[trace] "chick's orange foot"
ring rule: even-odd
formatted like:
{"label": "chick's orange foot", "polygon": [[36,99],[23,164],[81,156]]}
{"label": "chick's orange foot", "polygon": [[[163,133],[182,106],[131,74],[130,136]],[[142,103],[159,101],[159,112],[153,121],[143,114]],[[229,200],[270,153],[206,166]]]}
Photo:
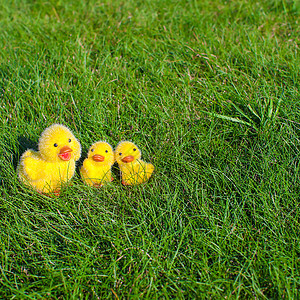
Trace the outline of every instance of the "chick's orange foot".
{"label": "chick's orange foot", "polygon": [[53,191],[49,193],[38,191],[39,194],[44,196],[51,197],[56,196],[56,197],[60,196],[60,190],[56,190],[54,191]]}
{"label": "chick's orange foot", "polygon": [[53,195],[58,196],[60,196],[60,190],[54,190],[53,193]]}
{"label": "chick's orange foot", "polygon": [[123,180],[122,179],[122,184],[125,186],[129,186],[130,184]]}
{"label": "chick's orange foot", "polygon": [[94,183],[94,185],[93,186],[97,188],[99,188],[103,187],[103,184]]}

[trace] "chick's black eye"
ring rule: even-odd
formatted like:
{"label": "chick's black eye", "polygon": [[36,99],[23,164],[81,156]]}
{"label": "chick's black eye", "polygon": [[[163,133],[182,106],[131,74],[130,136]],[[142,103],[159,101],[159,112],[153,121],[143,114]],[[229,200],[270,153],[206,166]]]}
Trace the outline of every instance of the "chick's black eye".
{"label": "chick's black eye", "polygon": [[136,148],[134,148],[133,151],[136,151]]}
{"label": "chick's black eye", "polygon": [[119,155],[122,155],[122,153],[119,153]]}
{"label": "chick's black eye", "polygon": [[58,144],[56,143],[55,142],[54,147],[58,147]]}
{"label": "chick's black eye", "polygon": [[108,150],[104,151],[107,153],[108,153]]}
{"label": "chick's black eye", "polygon": [[91,149],[91,152],[94,152],[94,149]]}
{"label": "chick's black eye", "polygon": [[70,144],[71,140],[71,139],[68,140]]}

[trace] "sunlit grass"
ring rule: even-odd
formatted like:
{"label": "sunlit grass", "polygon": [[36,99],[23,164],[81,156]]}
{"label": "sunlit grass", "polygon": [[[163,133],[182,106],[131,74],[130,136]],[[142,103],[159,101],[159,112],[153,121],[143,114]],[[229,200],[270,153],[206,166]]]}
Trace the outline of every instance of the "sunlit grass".
{"label": "sunlit grass", "polygon": [[[299,68],[298,46],[299,32],[299,4],[295,1],[211,1],[88,1],[18,1],[0,4],[0,183],[1,187],[0,214],[0,298],[28,299],[185,298],[274,298],[299,298]],[[131,187],[121,186],[117,164],[113,168],[115,181],[100,189],[84,186],[77,171],[70,185],[65,187],[59,197],[47,197],[36,193],[19,182],[15,171],[20,156],[28,147],[36,148],[39,136],[46,127],[55,122],[67,125],[81,142],[83,151],[81,164],[92,142],[104,139],[115,147],[120,140],[132,140],[142,151],[143,159],[155,165],[155,172],[147,184]]]}

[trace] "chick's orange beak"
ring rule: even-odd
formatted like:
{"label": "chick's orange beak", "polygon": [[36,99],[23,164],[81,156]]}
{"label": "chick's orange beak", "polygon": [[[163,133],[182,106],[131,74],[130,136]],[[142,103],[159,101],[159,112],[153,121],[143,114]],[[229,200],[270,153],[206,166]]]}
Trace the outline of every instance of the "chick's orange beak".
{"label": "chick's orange beak", "polygon": [[134,157],[130,155],[125,157],[122,159],[122,162],[127,163],[132,162],[134,159]]}
{"label": "chick's orange beak", "polygon": [[72,150],[71,148],[67,146],[63,146],[60,150],[60,151],[58,155],[60,158],[61,159],[65,161],[69,161],[71,158],[71,154]]}
{"label": "chick's orange beak", "polygon": [[101,155],[97,154],[96,154],[92,156],[93,160],[97,162],[103,162],[105,159],[105,157]]}

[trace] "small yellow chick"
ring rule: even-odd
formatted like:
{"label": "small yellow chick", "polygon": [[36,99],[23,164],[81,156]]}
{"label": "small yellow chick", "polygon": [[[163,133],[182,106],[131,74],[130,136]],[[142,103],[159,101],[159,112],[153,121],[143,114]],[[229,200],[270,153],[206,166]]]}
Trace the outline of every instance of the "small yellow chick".
{"label": "small yellow chick", "polygon": [[122,185],[133,185],[137,184],[144,183],[149,179],[154,170],[154,166],[141,160],[141,152],[137,146],[131,142],[127,141],[121,141],[117,146],[115,150],[115,158],[119,165],[122,176]]}
{"label": "small yellow chick", "polygon": [[87,185],[92,186],[101,187],[105,183],[109,182],[113,180],[112,175],[111,168],[115,161],[113,148],[106,142],[100,141],[93,144],[90,148],[88,153],[88,157],[84,160],[83,164],[80,170],[81,176],[83,180]]}
{"label": "small yellow chick", "polygon": [[59,194],[60,189],[62,184],[72,178],[75,172],[75,162],[80,158],[81,152],[81,146],[79,142],[72,133],[66,126],[58,124],[54,124],[44,130],[39,140],[38,147],[38,151],[36,151],[29,149],[22,155],[17,169],[18,173],[19,179],[26,184],[28,184],[41,193],[54,193]]}

